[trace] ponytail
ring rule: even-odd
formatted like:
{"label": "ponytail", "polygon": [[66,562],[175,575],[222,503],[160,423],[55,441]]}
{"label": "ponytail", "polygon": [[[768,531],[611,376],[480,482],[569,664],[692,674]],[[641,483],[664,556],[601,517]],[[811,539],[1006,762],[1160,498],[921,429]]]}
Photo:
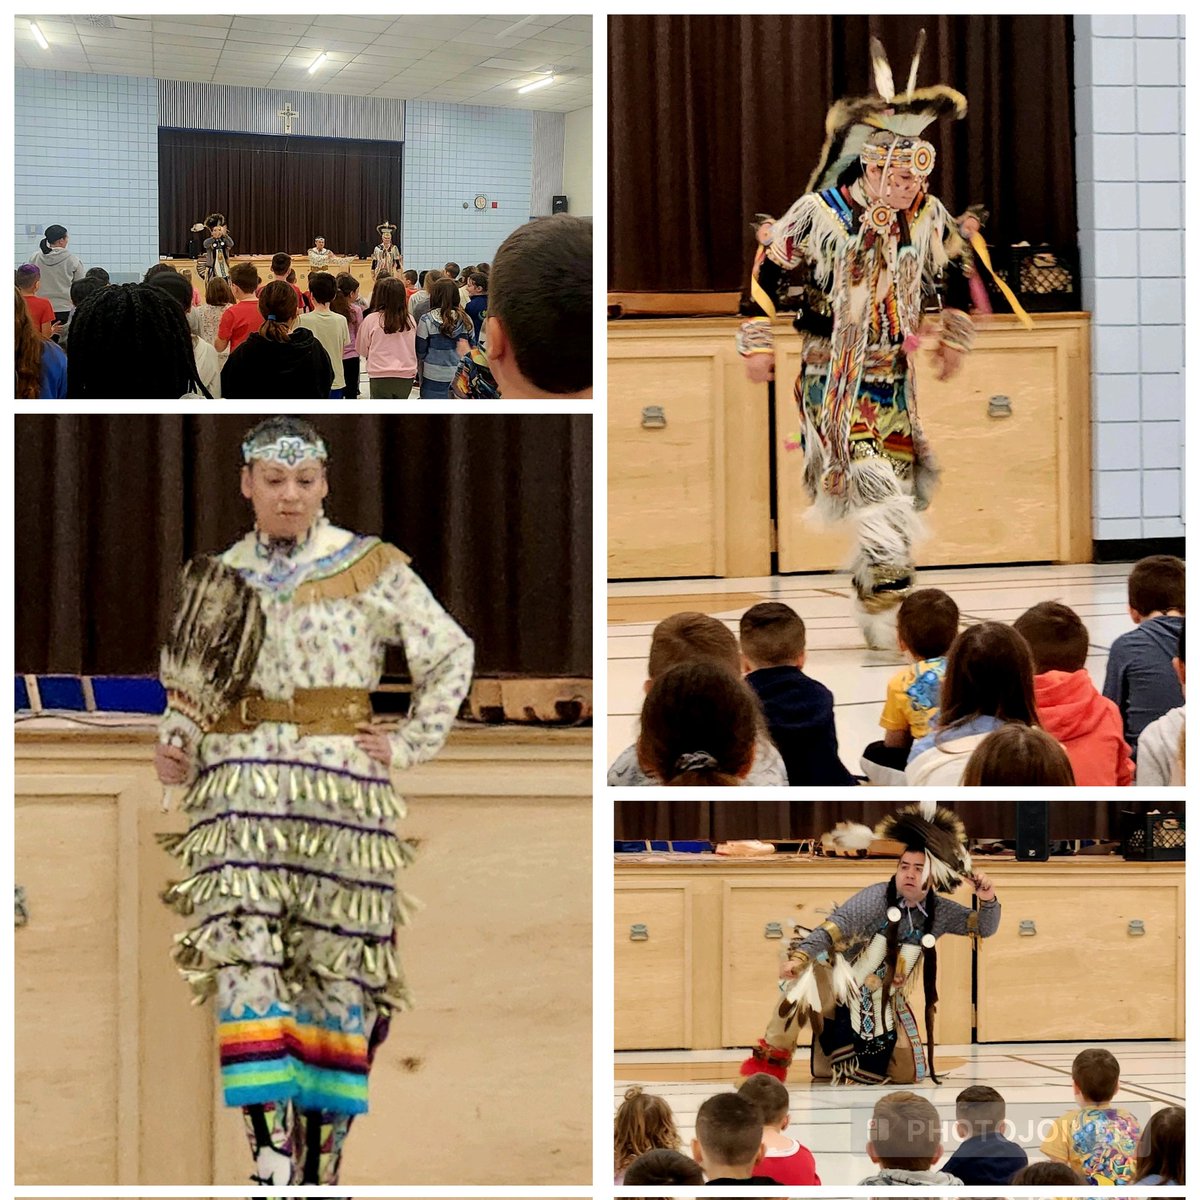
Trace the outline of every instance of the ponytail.
{"label": "ponytail", "polygon": [[264,339],[285,343],[289,341],[289,325],[296,317],[298,310],[298,300],[295,290],[290,284],[280,281],[272,281],[262,288],[258,301],[258,306],[264,319],[259,332]]}

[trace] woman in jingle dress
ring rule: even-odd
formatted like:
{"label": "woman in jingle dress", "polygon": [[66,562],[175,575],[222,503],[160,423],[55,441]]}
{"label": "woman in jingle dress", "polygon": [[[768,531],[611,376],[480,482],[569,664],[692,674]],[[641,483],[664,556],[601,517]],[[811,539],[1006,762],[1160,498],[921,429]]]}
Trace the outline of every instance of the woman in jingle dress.
{"label": "woman in jingle dress", "polygon": [[[242,493],[254,506],[255,528],[220,557],[258,592],[266,629],[248,690],[209,730],[197,727],[179,694],[170,693],[155,764],[164,784],[189,784],[184,806],[191,819],[189,831],[170,840],[188,875],[168,888],[163,899],[194,923],[176,938],[175,958],[198,998],[217,997],[222,1081],[227,1105],[242,1107],[259,1183],[336,1183],[344,1138],[355,1115],[366,1112],[368,1071],[394,1011],[409,1002],[396,950],[395,926],[406,923],[411,901],[396,889],[396,872],[412,858],[411,846],[390,830],[404,811],[389,774],[428,760],[442,747],[470,684],[473,643],[433,597],[399,550],[379,539],[335,528],[322,516],[327,489],[325,444],[308,422],[274,417],[255,428],[243,443]],[[403,645],[415,688],[408,719],[392,733],[372,724],[368,692],[378,686],[388,644]]]}

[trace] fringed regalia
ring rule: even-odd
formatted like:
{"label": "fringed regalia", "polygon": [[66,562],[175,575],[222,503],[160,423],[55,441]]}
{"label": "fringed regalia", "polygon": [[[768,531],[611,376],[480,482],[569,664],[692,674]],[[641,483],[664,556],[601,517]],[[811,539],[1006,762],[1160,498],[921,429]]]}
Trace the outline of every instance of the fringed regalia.
{"label": "fringed regalia", "polygon": [[[898,897],[895,879],[868,886],[837,907],[817,929],[801,931],[789,946],[789,955],[801,968],[795,981],[783,981],[781,998],[773,1005],[765,1034],[741,1068],[743,1075],[764,1072],[785,1080],[800,1032],[807,1023],[812,1027],[811,1065],[813,1080],[859,1084],[938,1082],[934,1064],[934,1020],[937,1002],[936,941],[945,934],[992,936],[1000,926],[999,900],[981,901],[978,912],[944,898],[971,868],[961,821],[949,810],[924,801],[882,821],[876,834],[924,851],[932,885],[918,904]],[[923,984],[925,1007],[924,1044],[911,1001],[918,978]]]}
{"label": "fringed regalia", "polygon": [[879,96],[837,102],[826,119],[827,138],[820,162],[805,192],[773,227],[755,259],[750,293],[762,316],[744,324],[738,336],[742,356],[774,352],[771,325],[777,306],[800,307],[794,326],[803,338],[802,367],[793,392],[800,415],[805,487],[820,518],[854,520],[858,543],[851,568],[859,618],[869,645],[894,649],[894,611],[913,585],[917,511],[927,506],[938,473],[921,424],[912,356],[919,344],[923,315],[940,283],[946,306],[929,323],[934,340],[953,350],[969,351],[974,335],[969,317],[971,254],[944,204],[921,187],[908,210],[897,211],[869,195],[857,163],[903,167],[924,179],[934,165],[933,147],[916,135],[940,115],[964,116],[966,99],[947,87],[914,90],[920,47],[904,95],[893,94],[890,69],[875,71]]}
{"label": "fringed regalia", "polygon": [[407,922],[415,903],[397,888],[397,872],[411,861],[414,847],[391,830],[405,810],[385,766],[369,757],[352,739],[358,723],[371,719],[367,693],[379,685],[385,645],[402,643],[415,688],[408,719],[390,739],[396,771],[429,759],[443,744],[470,683],[472,643],[432,596],[398,549],[384,542],[331,527],[322,520],[300,544],[279,549],[249,534],[220,558],[257,593],[265,630],[247,691],[205,729],[172,692],[162,736],[195,747],[197,772],[183,802],[191,827],[167,842],[187,873],[163,897],[192,924],[176,938],[174,956],[199,1001],[213,996],[218,1008],[221,1070],[226,1101],[231,1106],[294,1106],[296,1110],[348,1115],[367,1111],[367,1073],[393,1011],[410,1002],[396,948],[396,927]]}

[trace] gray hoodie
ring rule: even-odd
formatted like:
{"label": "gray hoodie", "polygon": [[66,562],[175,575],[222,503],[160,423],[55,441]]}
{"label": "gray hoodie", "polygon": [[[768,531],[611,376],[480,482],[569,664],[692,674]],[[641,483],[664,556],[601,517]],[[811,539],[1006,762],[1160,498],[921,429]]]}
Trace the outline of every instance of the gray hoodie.
{"label": "gray hoodie", "polygon": [[37,251],[27,262],[40,268],[41,276],[40,296],[49,302],[56,313],[69,312],[73,306],[70,297],[70,284],[85,277],[85,269],[81,260],[64,247],[51,247],[47,254]]}
{"label": "gray hoodie", "polygon": [[945,1172],[932,1170],[916,1172],[893,1168],[881,1168],[877,1174],[860,1181],[857,1186],[963,1186],[962,1180]]}

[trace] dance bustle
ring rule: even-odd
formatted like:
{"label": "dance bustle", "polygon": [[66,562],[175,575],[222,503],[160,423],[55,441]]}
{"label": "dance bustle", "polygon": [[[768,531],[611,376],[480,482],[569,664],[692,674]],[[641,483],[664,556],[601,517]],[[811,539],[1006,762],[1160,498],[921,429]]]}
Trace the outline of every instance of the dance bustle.
{"label": "dance bustle", "polygon": [[180,597],[171,631],[161,654],[160,679],[168,694],[168,705],[193,720],[203,731],[211,726],[248,684],[264,638],[265,623],[257,594],[239,574],[214,557],[201,556],[187,562],[181,574]]}

